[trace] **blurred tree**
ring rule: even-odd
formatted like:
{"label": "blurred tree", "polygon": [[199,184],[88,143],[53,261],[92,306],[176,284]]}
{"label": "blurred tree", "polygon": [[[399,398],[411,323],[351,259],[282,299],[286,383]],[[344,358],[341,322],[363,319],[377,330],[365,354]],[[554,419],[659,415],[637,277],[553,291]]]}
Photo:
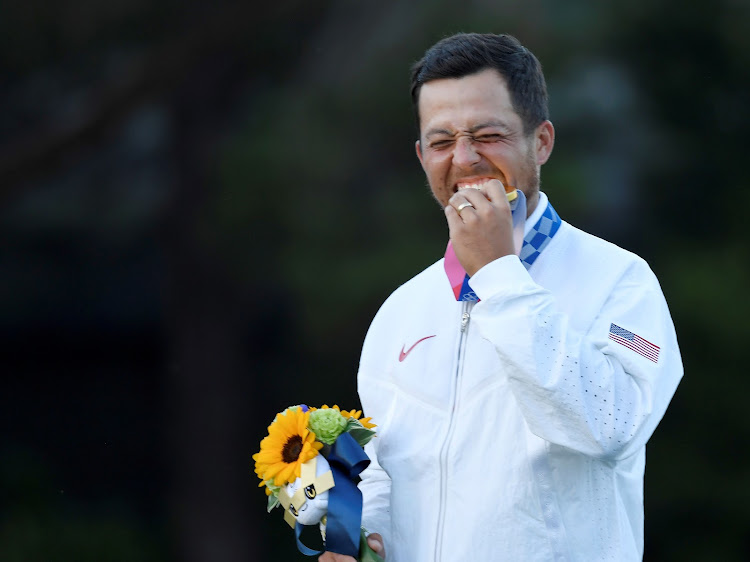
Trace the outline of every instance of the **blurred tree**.
{"label": "blurred tree", "polygon": [[245,2],[194,3],[126,1],[47,4],[31,0],[4,6],[0,26],[0,257],[1,363],[5,368],[0,397],[0,558],[11,560],[98,559],[185,560],[302,559],[277,512],[267,517],[249,460],[275,412],[298,402],[356,407],[355,376],[359,351],[369,321],[390,290],[443,255],[447,234],[442,213],[431,199],[413,151],[415,136],[408,92],[408,68],[434,40],[459,30],[512,32],[530,47],[544,63],[557,133],[556,151],[543,173],[544,187],[566,220],[645,256],[663,283],[684,352],[686,376],[649,449],[646,502],[647,559],[744,559],[748,514],[743,483],[750,461],[739,447],[749,432],[742,401],[747,386],[740,357],[747,305],[740,293],[750,280],[747,259],[748,237],[741,215],[748,203],[742,133],[748,123],[748,4],[731,0],[691,3],[634,1],[613,5],[584,0],[523,2],[289,1],[257,7]]}

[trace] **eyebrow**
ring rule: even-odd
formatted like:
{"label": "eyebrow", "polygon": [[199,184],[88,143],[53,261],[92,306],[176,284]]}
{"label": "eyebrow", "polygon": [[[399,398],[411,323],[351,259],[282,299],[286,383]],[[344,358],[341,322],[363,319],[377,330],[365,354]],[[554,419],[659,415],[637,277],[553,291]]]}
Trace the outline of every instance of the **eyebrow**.
{"label": "eyebrow", "polygon": [[[504,130],[505,131],[511,131],[507,124],[501,121],[490,121],[475,125],[468,130],[469,133],[474,133],[482,129],[496,127]],[[453,136],[455,133],[446,129],[438,128],[432,128],[424,134],[426,139],[439,134],[450,136]]]}

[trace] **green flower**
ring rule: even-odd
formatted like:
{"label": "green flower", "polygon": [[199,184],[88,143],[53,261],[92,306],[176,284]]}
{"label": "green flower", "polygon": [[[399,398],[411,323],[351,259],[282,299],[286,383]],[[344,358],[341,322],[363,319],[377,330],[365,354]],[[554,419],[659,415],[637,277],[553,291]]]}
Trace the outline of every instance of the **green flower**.
{"label": "green flower", "polygon": [[339,411],[329,408],[314,410],[310,415],[308,424],[310,429],[315,435],[317,440],[325,444],[332,445],[340,434],[343,433],[347,426],[347,420]]}

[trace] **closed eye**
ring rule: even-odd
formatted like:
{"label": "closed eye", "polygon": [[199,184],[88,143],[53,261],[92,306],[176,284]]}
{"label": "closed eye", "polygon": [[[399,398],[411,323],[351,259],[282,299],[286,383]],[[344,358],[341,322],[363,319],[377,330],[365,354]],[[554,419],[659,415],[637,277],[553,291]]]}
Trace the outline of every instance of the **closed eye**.
{"label": "closed eye", "polygon": [[494,142],[502,140],[502,135],[498,134],[486,134],[476,137],[476,141],[483,142]]}
{"label": "closed eye", "polygon": [[441,148],[445,148],[453,144],[453,141],[448,139],[442,139],[444,140],[439,140],[433,141],[429,143],[430,148],[440,149]]}

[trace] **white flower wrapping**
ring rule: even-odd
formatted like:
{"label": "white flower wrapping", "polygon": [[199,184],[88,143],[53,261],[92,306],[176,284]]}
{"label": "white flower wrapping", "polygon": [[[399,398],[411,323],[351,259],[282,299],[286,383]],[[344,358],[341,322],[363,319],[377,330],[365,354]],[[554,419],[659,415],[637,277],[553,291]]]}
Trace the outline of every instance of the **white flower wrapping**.
{"label": "white flower wrapping", "polygon": [[325,537],[325,523],[323,519],[327,512],[329,490],[333,485],[333,476],[326,458],[322,455],[319,455],[302,465],[302,475],[293,482],[283,486],[279,492],[279,499],[286,512],[291,514],[301,525],[314,525],[320,523],[321,532]]}

